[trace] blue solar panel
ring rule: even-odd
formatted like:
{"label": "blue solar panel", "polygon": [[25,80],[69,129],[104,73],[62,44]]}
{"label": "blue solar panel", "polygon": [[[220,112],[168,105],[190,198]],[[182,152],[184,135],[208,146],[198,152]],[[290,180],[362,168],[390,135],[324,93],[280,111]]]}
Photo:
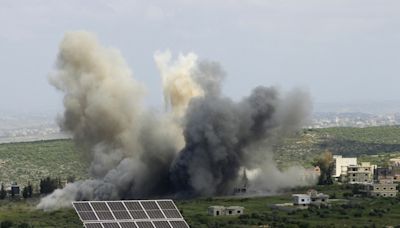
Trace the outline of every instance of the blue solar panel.
{"label": "blue solar panel", "polygon": [[181,214],[172,200],[128,200],[126,201],[81,201],[73,202],[73,206],[84,224],[85,228],[190,228],[184,220]]}

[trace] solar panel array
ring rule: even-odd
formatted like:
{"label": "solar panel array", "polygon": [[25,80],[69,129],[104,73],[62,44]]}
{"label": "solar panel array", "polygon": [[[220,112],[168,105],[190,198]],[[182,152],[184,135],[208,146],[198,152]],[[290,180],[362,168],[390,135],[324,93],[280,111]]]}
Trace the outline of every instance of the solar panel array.
{"label": "solar panel array", "polygon": [[188,228],[188,226],[181,214],[172,200],[138,200],[136,201],[129,200],[125,201],[79,201],[73,202],[73,206],[84,224],[85,228]]}

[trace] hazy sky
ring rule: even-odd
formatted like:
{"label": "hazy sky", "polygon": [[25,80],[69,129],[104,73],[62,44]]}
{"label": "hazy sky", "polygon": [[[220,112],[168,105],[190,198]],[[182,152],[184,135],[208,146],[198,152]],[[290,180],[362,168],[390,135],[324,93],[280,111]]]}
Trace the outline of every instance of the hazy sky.
{"label": "hazy sky", "polygon": [[148,86],[148,104],[159,107],[162,102],[160,79],[153,60],[154,51],[169,49],[174,53],[193,51],[202,58],[220,62],[228,75],[224,85],[224,92],[235,99],[245,96],[256,85],[276,85],[286,89],[300,86],[309,89],[315,102],[339,102],[393,100],[400,99],[400,5],[400,0],[257,0],[250,1],[228,0],[223,1],[209,0],[190,1],[178,0],[144,1],[74,0],[63,1],[49,0],[0,0],[0,107],[25,112],[53,111],[61,108],[62,97],[47,81],[47,75],[53,69],[59,43],[66,31],[83,29],[95,32],[103,44],[120,49],[134,73],[134,77]]}

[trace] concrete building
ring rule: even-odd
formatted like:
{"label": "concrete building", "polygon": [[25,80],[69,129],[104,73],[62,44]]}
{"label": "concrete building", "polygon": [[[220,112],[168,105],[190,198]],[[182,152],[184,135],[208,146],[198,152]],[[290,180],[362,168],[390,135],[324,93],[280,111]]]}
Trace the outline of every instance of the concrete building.
{"label": "concrete building", "polygon": [[221,206],[210,206],[208,209],[208,214],[214,216],[226,216],[224,215],[231,216],[240,215],[244,213],[244,207],[236,206],[231,206],[227,207]]}
{"label": "concrete building", "polygon": [[292,195],[293,201],[293,205],[298,206],[308,206],[311,202],[311,198],[309,194],[294,194]]}
{"label": "concrete building", "polygon": [[379,167],[375,169],[374,170],[374,181],[377,182],[392,182],[394,181],[392,173],[392,169],[388,167]]}
{"label": "concrete building", "polygon": [[310,205],[317,206],[323,205],[324,204],[328,204],[329,197],[330,196],[322,193],[319,193],[315,190],[311,189],[305,194],[294,194],[292,195],[293,201],[293,205],[295,206],[302,207],[306,207]]}
{"label": "concrete building", "polygon": [[398,184],[392,183],[387,183],[384,182],[380,183],[373,183],[366,185],[366,191],[369,196],[376,197],[396,197],[397,195],[398,190],[396,189],[397,185]]}
{"label": "concrete building", "polygon": [[374,166],[373,166],[368,162],[363,162],[359,165],[353,165],[347,166],[347,168],[346,181],[351,184],[365,184],[372,183],[373,181],[373,174]]}
{"label": "concrete building", "polygon": [[384,181],[387,182],[400,183],[400,166],[396,164],[392,164],[391,166],[387,167],[380,167],[375,169],[374,172],[374,179],[376,182],[380,182]]}
{"label": "concrete building", "polygon": [[208,209],[208,214],[214,216],[220,216],[225,214],[225,207],[223,206],[210,206]]}
{"label": "concrete building", "polygon": [[321,171],[319,166],[314,166],[316,167],[309,168],[305,170],[304,174],[301,179],[302,181],[307,182],[311,182],[316,179],[321,175]]}
{"label": "concrete building", "polygon": [[244,208],[239,206],[229,206],[231,207],[226,207],[225,211],[225,215],[240,215],[244,213]]}
{"label": "concrete building", "polygon": [[357,158],[344,158],[340,155],[335,155],[333,156],[334,162],[333,174],[332,177],[336,178],[334,179],[339,179],[342,173],[343,173],[342,169],[346,169],[348,166],[353,165],[357,165]]}
{"label": "concrete building", "polygon": [[315,190],[311,190],[308,192],[308,196],[309,194],[311,200],[310,204],[319,206],[323,204],[327,204],[328,203],[329,195],[321,193],[319,193]]}

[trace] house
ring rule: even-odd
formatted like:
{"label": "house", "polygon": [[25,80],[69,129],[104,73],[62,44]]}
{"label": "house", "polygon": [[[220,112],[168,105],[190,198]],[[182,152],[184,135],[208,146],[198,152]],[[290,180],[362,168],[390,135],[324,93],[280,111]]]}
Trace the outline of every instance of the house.
{"label": "house", "polygon": [[365,184],[372,183],[373,181],[373,171],[375,167],[376,166],[372,166],[369,162],[362,162],[361,164],[357,165],[351,165],[347,166],[347,168],[346,181],[350,184]]}
{"label": "house", "polygon": [[226,207],[225,211],[225,215],[240,215],[244,213],[244,207],[236,206],[229,206],[231,207]]}
{"label": "house", "polygon": [[319,206],[323,204],[328,204],[329,196],[329,195],[321,193],[319,193],[315,190],[311,189],[305,194],[294,194],[292,195],[293,201],[293,205],[296,206],[300,206],[304,207],[305,206],[312,205]]}
{"label": "house", "polygon": [[244,207],[236,206],[231,206],[227,207],[221,206],[210,206],[208,209],[208,214],[214,216],[223,216],[227,215],[229,216],[242,215],[244,212]]}
{"label": "house", "polygon": [[210,206],[208,209],[208,214],[214,216],[220,216],[225,214],[225,207],[223,206]]}
{"label": "house", "polygon": [[296,206],[307,206],[311,203],[311,199],[309,194],[294,194],[292,195],[293,203]]}
{"label": "house", "polygon": [[321,174],[321,171],[319,166],[317,166],[310,168],[306,169],[303,176],[301,180],[307,182],[309,182],[318,179],[318,178]]}
{"label": "house", "polygon": [[329,202],[329,195],[321,193],[319,193],[315,190],[311,189],[305,194],[293,194],[292,197],[292,203],[285,203],[275,204],[271,205],[271,208],[276,209],[283,210],[289,212],[296,211],[294,210],[299,210],[308,209],[310,205],[311,206],[314,206],[319,207],[322,205],[327,205]]}
{"label": "house", "polygon": [[320,176],[321,172],[320,167],[318,166],[316,166],[310,169],[310,170],[318,176]]}
{"label": "house", "polygon": [[309,194],[311,200],[310,204],[320,206],[318,205],[326,204],[328,203],[329,195],[321,193],[319,193],[315,190],[311,190],[308,192],[308,196]]}
{"label": "house", "polygon": [[333,177],[337,180],[338,180],[343,172],[342,169],[346,169],[348,166],[353,165],[357,165],[357,158],[354,157],[350,158],[345,158],[340,155],[334,155],[333,157],[334,161],[334,164],[332,177]]}
{"label": "house", "polygon": [[369,196],[376,197],[396,197],[398,192],[397,188],[396,190],[397,184],[388,182],[382,182],[380,183],[373,183],[366,185],[366,191]]}

